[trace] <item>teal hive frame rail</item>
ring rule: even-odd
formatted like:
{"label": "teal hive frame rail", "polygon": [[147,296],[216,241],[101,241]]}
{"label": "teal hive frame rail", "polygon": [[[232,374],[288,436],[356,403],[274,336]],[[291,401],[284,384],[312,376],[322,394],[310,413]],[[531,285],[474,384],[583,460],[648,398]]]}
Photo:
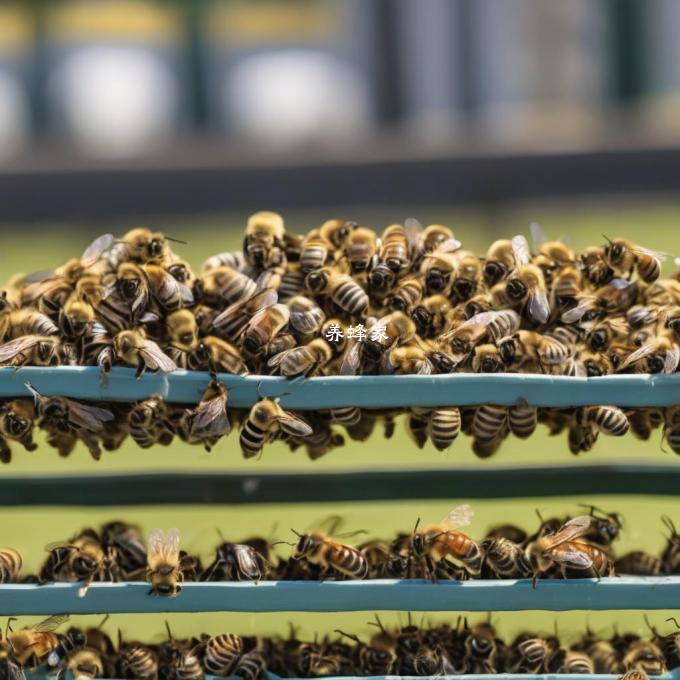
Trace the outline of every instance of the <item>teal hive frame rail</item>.
{"label": "teal hive frame rail", "polygon": [[[524,374],[454,374],[430,376],[341,376],[291,380],[279,377],[220,374],[219,379],[228,388],[230,405],[234,407],[250,407],[262,396],[281,397],[281,406],[291,409],[324,409],[351,406],[366,408],[396,408],[412,406],[475,405],[488,403],[491,394],[496,405],[515,405],[520,398],[537,407],[566,407],[586,405],[613,404],[624,407],[665,406],[680,403],[680,375],[619,375],[589,378]],[[198,401],[210,380],[208,373],[179,370],[169,374],[146,374],[137,380],[132,369],[115,367],[103,385],[98,367],[23,367],[18,370],[0,367],[0,398],[30,396],[23,383],[30,380],[44,394],[91,400],[134,401],[159,393],[167,402],[194,403]]]}
{"label": "teal hive frame rail", "polygon": [[186,583],[177,598],[162,598],[149,595],[149,583],[94,583],[84,598],[78,596],[79,584],[28,585],[24,584],[0,586],[0,615],[46,615],[65,612],[73,614],[194,612],[271,612],[292,611],[315,612],[364,611],[510,611],[533,610],[556,611],[579,610],[645,610],[677,608],[680,601],[680,576],[664,577],[619,577],[592,579],[539,581],[535,590],[530,579],[515,581],[446,581],[435,584],[420,580],[389,580],[326,582],[282,581],[211,583]]}
{"label": "teal hive frame rail", "polygon": [[32,506],[61,505],[74,506],[198,504],[317,503],[422,499],[477,499],[607,495],[658,495],[677,496],[680,488],[680,465],[606,464],[545,466],[507,466],[414,470],[376,470],[324,473],[284,472],[258,473],[256,465],[251,473],[195,473],[187,472],[165,473],[143,473],[60,476],[0,476],[0,506]]}
{"label": "teal hive frame rail", "polygon": [[[618,680],[622,676],[598,674],[589,675],[559,674],[544,674],[540,675],[524,674],[464,674],[460,675],[444,675],[436,676],[437,680]],[[324,680],[423,680],[423,676],[401,676],[392,675],[388,676],[328,676]],[[680,668],[669,672],[654,676],[655,680],[680,680]],[[45,673],[26,673],[28,680],[52,680]],[[267,672],[267,680],[282,680],[278,675]],[[203,680],[219,680],[217,676],[205,675]],[[72,676],[69,672],[64,676],[70,680]],[[285,679],[289,680],[303,680],[301,679]]]}

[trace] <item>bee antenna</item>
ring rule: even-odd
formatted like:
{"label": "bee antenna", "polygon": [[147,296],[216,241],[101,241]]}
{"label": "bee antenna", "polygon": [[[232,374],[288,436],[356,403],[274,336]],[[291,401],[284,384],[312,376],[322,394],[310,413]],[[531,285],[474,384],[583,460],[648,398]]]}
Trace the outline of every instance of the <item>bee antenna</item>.
{"label": "bee antenna", "polygon": [[349,634],[339,629],[335,629],[334,632],[339,634],[340,635],[348,638],[352,640],[356,643],[361,645],[361,642],[357,635],[353,634]]}
{"label": "bee antenna", "polygon": [[540,511],[537,507],[535,510],[535,512],[541,524],[540,527],[541,528],[545,525],[545,521],[542,516]]}
{"label": "bee antenna", "polygon": [[165,626],[167,631],[169,641],[173,641],[173,638],[169,624],[169,623],[166,618],[165,622]]}
{"label": "bee antenna", "polygon": [[602,234],[602,237],[610,244],[612,244],[612,240],[608,237],[606,235]]}
{"label": "bee antenna", "polygon": [[175,238],[165,235],[165,240],[172,242],[182,244],[187,246],[189,242]]}
{"label": "bee antenna", "polygon": [[383,625],[377,613],[375,615],[376,624],[371,623],[371,625],[376,625],[381,631],[382,632],[386,632],[386,630]]}
{"label": "bee antenna", "polygon": [[654,636],[658,637],[658,634],[655,628],[651,623],[647,615],[648,614],[644,614],[643,619],[646,625],[650,631],[651,631]]}
{"label": "bee antenna", "polygon": [[670,616],[665,620],[668,621],[672,621],[675,625],[676,628],[680,628],[680,623],[678,623],[678,620],[674,617],[676,616]]}
{"label": "bee antenna", "polygon": [[104,618],[102,620],[97,627],[99,629],[101,629],[106,622],[110,617],[110,614],[106,614]]}
{"label": "bee antenna", "polygon": [[216,527],[216,532],[217,532],[220,539],[223,543],[226,542],[223,534],[220,528],[218,527]]}
{"label": "bee antenna", "polygon": [[413,533],[415,533],[420,523],[421,519],[422,518],[418,517],[413,530]]}
{"label": "bee antenna", "polygon": [[294,534],[300,538],[304,537],[302,536],[304,535],[300,533],[295,530],[296,529],[291,528],[291,530]]}
{"label": "bee antenna", "polygon": [[295,546],[296,544],[292,542],[289,542],[281,540],[279,541],[273,542],[269,545],[272,547],[277,545],[284,544],[290,546]]}

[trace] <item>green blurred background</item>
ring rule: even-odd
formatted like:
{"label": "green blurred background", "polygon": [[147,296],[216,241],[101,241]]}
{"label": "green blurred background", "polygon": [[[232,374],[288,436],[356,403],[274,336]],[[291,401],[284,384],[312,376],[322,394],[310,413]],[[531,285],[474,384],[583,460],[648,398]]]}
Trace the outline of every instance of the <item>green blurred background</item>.
{"label": "green blurred background", "polygon": [[[342,470],[353,469],[487,466],[520,464],[524,465],[587,464],[615,460],[675,463],[675,455],[661,449],[661,432],[644,444],[628,436],[620,439],[601,437],[593,451],[574,461],[563,437],[549,438],[541,426],[528,442],[510,437],[491,461],[476,460],[466,437],[461,437],[448,452],[439,453],[429,445],[421,452],[413,447],[401,421],[393,438],[385,441],[379,427],[366,444],[350,443],[311,463],[302,452],[291,454],[282,444],[268,446],[259,460],[242,460],[236,434],[222,440],[211,453],[181,444],[146,451],[130,442],[95,464],[82,445],[65,461],[44,444],[33,454],[15,448],[13,464],[0,470],[2,475],[92,473],[151,470],[234,471]],[[27,569],[36,569],[45,555],[44,544],[116,517],[137,521],[147,531],[155,526],[180,528],[185,548],[199,552],[207,562],[218,540],[217,529],[234,541],[256,534],[288,540],[290,528],[307,529],[332,514],[343,515],[347,530],[364,529],[372,535],[387,536],[411,528],[417,516],[430,523],[441,519],[452,506],[470,499],[452,498],[448,501],[229,507],[79,508],[4,508],[0,543],[15,546],[25,554]],[[617,207],[600,200],[519,204],[491,213],[480,210],[419,212],[416,217],[425,224],[436,222],[450,225],[465,246],[481,253],[494,238],[527,231],[530,221],[539,221],[549,236],[567,235],[576,249],[603,242],[603,235],[628,237],[650,248],[665,251],[671,256],[666,270],[672,268],[673,255],[680,252],[680,203],[669,201],[619,201]],[[661,514],[670,514],[680,525],[680,504],[673,498],[612,497],[602,498],[571,498],[498,501],[472,501],[476,514],[470,534],[480,538],[493,523],[511,521],[532,529],[536,524],[535,508],[546,514],[577,513],[577,503],[589,502],[623,513],[625,526],[618,551],[640,548],[658,552],[663,544]],[[2,248],[2,267],[7,271],[30,271],[53,267],[83,249],[92,237],[107,230],[120,234],[135,223],[89,225],[36,227],[25,240],[20,226]],[[236,630],[246,633],[284,630],[291,619],[309,634],[341,626],[368,632],[369,613],[351,614],[248,614],[172,615],[169,619],[176,634],[206,631]],[[175,237],[189,240],[188,246],[176,246],[176,251],[196,268],[209,254],[239,247],[246,214],[228,214],[206,218],[158,218],[148,223]],[[642,630],[644,626],[641,613],[577,613],[553,614],[493,615],[504,633],[535,625],[549,632],[555,620],[566,635],[574,637],[588,619],[593,628],[607,630],[614,622]],[[344,216],[376,229],[411,215],[407,208],[398,207],[382,210],[368,207],[325,212],[305,211],[285,214],[288,229],[304,232],[331,216]],[[127,634],[148,637],[149,630],[162,630],[157,616],[114,616],[107,625],[112,630],[120,626]],[[660,624],[670,613],[654,613],[652,620]],[[386,621],[397,621],[399,617],[385,613]],[[277,548],[284,556],[287,547]]]}

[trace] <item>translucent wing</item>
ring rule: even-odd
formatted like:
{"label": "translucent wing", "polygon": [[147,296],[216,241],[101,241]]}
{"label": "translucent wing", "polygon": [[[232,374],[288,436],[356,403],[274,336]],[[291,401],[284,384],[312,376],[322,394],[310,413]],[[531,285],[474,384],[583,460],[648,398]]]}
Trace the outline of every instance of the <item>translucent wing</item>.
{"label": "translucent wing", "polygon": [[560,318],[562,322],[569,324],[578,323],[585,314],[585,313],[591,309],[596,301],[594,297],[589,296],[580,300],[576,306],[564,312]]}
{"label": "translucent wing", "polygon": [[593,517],[588,515],[582,515],[574,518],[565,523],[555,534],[546,538],[546,551],[568,541],[571,541],[584,535],[590,528],[593,521]]}
{"label": "translucent wing", "polygon": [[69,408],[69,419],[75,424],[86,429],[97,432],[101,431],[103,427],[103,422],[107,422],[113,420],[114,416],[112,412],[106,409],[83,404],[72,400],[68,400]]}
{"label": "translucent wing", "polygon": [[252,296],[236,302],[228,307],[213,320],[213,327],[219,327],[230,318],[243,310],[247,310],[253,313],[272,306],[278,302],[278,293],[272,289],[266,289],[257,292]]}
{"label": "translucent wing", "polygon": [[345,376],[356,375],[360,365],[360,344],[355,341],[346,350],[338,373]]}
{"label": "translucent wing", "polygon": [[677,370],[678,364],[680,361],[680,347],[674,343],[666,352],[665,360],[664,365],[664,373],[668,374],[673,373]]}
{"label": "translucent wing", "polygon": [[196,414],[192,423],[191,433],[200,436],[223,435],[229,433],[230,429],[226,406],[227,406],[227,400],[225,395],[220,395],[206,402],[202,402],[196,409]]}
{"label": "translucent wing", "polygon": [[142,345],[138,350],[148,368],[152,370],[159,370],[168,373],[177,370],[177,366],[174,361],[168,357],[154,341],[145,339]]}
{"label": "translucent wing", "polygon": [[635,246],[635,248],[631,248],[632,252],[639,254],[646,255],[651,257],[655,259],[660,263],[664,262],[668,258],[668,254],[664,252],[659,251],[655,251],[639,246]]}
{"label": "translucent wing", "polygon": [[70,618],[68,614],[55,614],[40,622],[32,627],[35,632],[44,633],[53,632]]}
{"label": "translucent wing", "polygon": [[539,323],[545,323],[548,321],[550,314],[550,308],[547,297],[543,291],[537,290],[532,292],[529,299],[529,314],[532,319]]}
{"label": "translucent wing", "polygon": [[474,515],[474,512],[472,508],[469,504],[464,504],[456,507],[448,513],[441,523],[446,529],[453,530],[465,527],[470,525]]}
{"label": "translucent wing", "polygon": [[280,428],[285,432],[292,435],[302,437],[310,436],[313,432],[312,428],[307,422],[287,411],[282,411],[277,415],[276,420]]}
{"label": "translucent wing", "polygon": [[0,345],[0,363],[9,361],[24,351],[29,349],[41,341],[41,336],[29,336],[20,337]]}
{"label": "translucent wing", "polygon": [[180,544],[180,531],[175,528],[168,530],[167,534],[161,529],[154,529],[150,532],[148,542],[148,551],[149,555],[153,555],[178,556]]}
{"label": "translucent wing", "polygon": [[407,240],[411,248],[415,248],[418,244],[423,228],[420,222],[414,218],[407,218],[404,223],[404,229]]}
{"label": "translucent wing", "polygon": [[106,233],[95,239],[84,251],[80,259],[83,266],[88,267],[96,263],[100,259],[101,255],[109,249],[113,245],[115,238],[112,234]]}
{"label": "translucent wing", "polygon": [[657,348],[655,344],[647,344],[639,348],[626,357],[619,369],[622,370],[636,363],[642,359],[654,353]]}
{"label": "translucent wing", "polygon": [[527,238],[520,234],[513,237],[511,242],[516,263],[518,267],[528,264],[531,258],[529,246]]}
{"label": "translucent wing", "polygon": [[40,283],[48,281],[55,277],[55,270],[40,270],[42,271],[33,272],[27,275],[23,279],[24,284],[36,283]]}
{"label": "translucent wing", "polygon": [[437,246],[436,251],[439,252],[449,253],[454,252],[458,250],[462,247],[462,243],[457,239],[453,238],[450,238],[445,240]]}
{"label": "translucent wing", "polygon": [[323,315],[319,316],[312,311],[304,312],[299,312],[295,311],[290,313],[290,325],[300,333],[305,334],[311,333],[317,330],[317,329],[324,319]]}
{"label": "translucent wing", "polygon": [[541,225],[535,222],[533,222],[529,225],[529,229],[534,247],[536,248],[548,240],[546,235]]}
{"label": "translucent wing", "polygon": [[549,556],[553,561],[567,565],[577,569],[587,569],[593,566],[592,559],[584,552],[576,549],[572,549],[567,547],[568,548],[558,548]]}
{"label": "translucent wing", "polygon": [[540,356],[542,362],[547,365],[562,363],[564,357],[567,353],[567,349],[563,343],[556,339],[546,336],[544,336],[545,347]]}
{"label": "translucent wing", "polygon": [[287,357],[296,352],[299,348],[295,347],[290,349],[282,351],[274,355],[268,360],[267,365],[270,367],[278,367]]}

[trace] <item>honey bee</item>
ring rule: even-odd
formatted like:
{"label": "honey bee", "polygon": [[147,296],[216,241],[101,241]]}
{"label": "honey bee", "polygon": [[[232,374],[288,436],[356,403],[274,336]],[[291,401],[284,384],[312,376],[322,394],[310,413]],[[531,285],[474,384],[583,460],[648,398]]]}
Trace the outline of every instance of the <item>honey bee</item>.
{"label": "honey bee", "polygon": [[123,644],[119,639],[118,659],[120,677],[130,680],[157,680],[159,671],[158,658],[155,651],[144,645],[135,642],[131,642]]}
{"label": "honey bee", "polygon": [[520,438],[527,438],[532,435],[536,428],[537,424],[537,409],[529,406],[525,400],[520,399],[517,404],[508,408],[507,416],[507,420],[511,433]]}
{"label": "honey bee", "polygon": [[337,629],[335,632],[355,642],[355,646],[352,653],[355,666],[361,674],[366,676],[383,675],[390,675],[398,658],[392,646],[384,644],[362,643],[356,635],[349,634]]}
{"label": "honey bee", "polygon": [[425,572],[430,578],[434,579],[434,559],[451,560],[457,565],[462,566],[469,575],[476,576],[480,574],[482,563],[482,553],[479,545],[460,530],[470,524],[474,513],[469,505],[462,505],[453,509],[440,524],[431,527],[421,532],[417,532],[418,522],[411,536],[410,543],[410,549],[415,558],[421,562]]}
{"label": "honey bee", "polygon": [[612,343],[620,342],[624,342],[628,336],[629,330],[626,320],[622,317],[610,317],[594,324],[589,330],[586,336],[585,341],[590,350],[594,352],[602,352],[608,349]]}
{"label": "honey bee", "polygon": [[172,360],[179,365],[184,364],[182,367],[186,367],[188,353],[195,349],[198,342],[199,331],[197,322],[192,312],[186,309],[182,309],[171,313],[166,320],[166,327],[169,340],[169,344],[166,351]]}
{"label": "honey bee", "polygon": [[147,311],[154,311],[153,301],[165,310],[172,311],[179,308],[193,305],[194,301],[193,294],[190,288],[175,278],[161,266],[152,264],[138,265],[131,263],[122,263],[118,269],[115,285],[120,295],[129,308],[133,318],[138,318]]}
{"label": "honey bee", "polygon": [[185,409],[179,421],[179,431],[184,441],[191,443],[202,443],[208,453],[218,440],[230,432],[230,425],[227,410],[228,393],[225,387],[218,381],[212,380],[203,395],[198,405],[191,409]]}
{"label": "honey bee", "polygon": [[303,241],[300,259],[300,266],[303,273],[307,273],[313,270],[318,269],[328,264],[332,264],[334,260],[334,246],[328,238],[323,227],[319,229],[315,229],[309,232]]}
{"label": "honey bee", "polygon": [[458,254],[447,250],[440,250],[441,247],[430,253],[424,256],[424,260],[421,269],[426,289],[427,295],[436,294],[450,295],[455,273],[459,262]]}
{"label": "honey bee", "polygon": [[381,373],[387,374],[410,375],[408,374],[425,375],[430,375],[433,371],[433,365],[429,358],[428,354],[421,345],[415,342],[410,343],[389,349],[383,356],[380,366]]}
{"label": "honey bee", "polygon": [[399,281],[386,298],[385,303],[386,307],[393,311],[402,311],[408,313],[421,301],[424,292],[423,287],[423,283],[419,277],[409,277]]}
{"label": "honey bee", "polygon": [[206,672],[219,677],[225,677],[230,676],[243,653],[244,645],[244,641],[240,636],[233,634],[221,634],[207,639],[202,645],[203,663]]}
{"label": "honey bee", "polygon": [[312,300],[302,295],[298,295],[288,300],[287,305],[290,311],[290,327],[297,337],[302,338],[318,333],[325,320],[325,315],[322,309]]}
{"label": "honey bee", "polygon": [[173,241],[179,243],[185,243],[176,239],[172,239],[159,232],[153,232],[146,228],[134,228],[126,233],[112,253],[114,262],[122,262],[127,261],[139,264],[163,264],[171,261],[171,253],[168,241]]}
{"label": "honey bee", "polygon": [[505,368],[504,362],[497,345],[490,343],[475,346],[472,355],[472,370],[476,373],[494,373],[503,372]]}
{"label": "honey bee", "polygon": [[530,636],[526,634],[522,634],[516,638],[512,645],[512,655],[507,670],[514,673],[538,674],[543,672],[547,672],[547,667],[554,650],[554,645],[548,640],[542,638]]}
{"label": "honey bee", "polygon": [[667,635],[660,635],[656,629],[650,623],[645,615],[645,621],[650,629],[654,637],[654,641],[661,649],[666,660],[666,663],[669,668],[676,668],[680,660],[680,634],[678,630],[680,626],[675,618],[671,617],[666,620],[673,623],[676,627],[676,631]]}
{"label": "honey bee", "polygon": [[595,287],[599,287],[607,284],[615,277],[615,271],[609,266],[604,248],[600,246],[592,246],[585,249],[580,255],[578,259],[578,266],[591,285]]}
{"label": "honey bee", "polygon": [[669,374],[676,372],[680,361],[680,347],[668,337],[658,336],[625,357],[619,368],[619,372],[650,373],[656,374],[661,373]]}
{"label": "honey bee", "polygon": [[186,642],[174,640],[169,625],[166,620],[166,627],[168,635],[168,640],[159,646],[158,651],[159,660],[162,671],[162,676],[168,680],[203,680],[204,674],[200,661],[192,649],[188,646]]}
{"label": "honey bee", "polygon": [[249,264],[259,270],[266,269],[277,266],[281,263],[284,257],[285,241],[284,243],[285,229],[284,222],[281,216],[275,212],[261,211],[250,216],[247,221],[243,249],[246,260]]}
{"label": "honey bee", "polygon": [[20,666],[31,666],[36,667],[46,660],[50,654],[59,644],[59,638],[55,632],[57,628],[69,619],[69,615],[59,614],[50,617],[31,627],[21,629],[17,631],[13,631],[8,627],[7,639],[11,647],[13,657]]}
{"label": "honey bee", "polygon": [[292,377],[301,375],[312,376],[321,374],[324,368],[334,357],[333,349],[324,338],[315,338],[305,345],[280,352],[268,360],[267,365],[278,370],[281,375]]}
{"label": "honey bee", "polygon": [[[29,335],[37,335],[48,336],[57,334],[60,330],[55,323],[47,315],[35,310],[29,309],[13,309],[8,305],[4,310],[0,310],[0,337],[4,342],[24,336]],[[2,291],[5,295],[7,291]],[[1,301],[6,298],[0,298]]]}
{"label": "honey bee", "polygon": [[497,673],[497,664],[499,660],[500,652],[496,631],[489,622],[480,622],[471,628],[465,639],[465,651],[464,662],[466,666],[466,671],[473,674],[488,673]]}
{"label": "honey bee", "polygon": [[42,366],[56,366],[60,364],[59,348],[61,344],[59,338],[54,336],[26,335],[0,345],[0,365],[19,366],[27,365]]}
{"label": "honey bee", "polygon": [[459,409],[456,407],[443,408],[435,409],[428,414],[426,428],[425,432],[437,450],[442,451],[448,449],[459,435],[461,428],[461,417]]}
{"label": "honey bee", "polygon": [[532,259],[532,263],[539,267],[543,272],[546,284],[551,285],[553,281],[553,277],[564,267],[575,263],[575,256],[573,251],[569,245],[563,240],[549,240],[540,225],[533,223],[529,226],[534,246],[537,253]]}
{"label": "honey bee", "polygon": [[86,302],[70,296],[59,312],[59,319],[58,317],[59,328],[65,338],[72,340],[82,338],[91,328],[95,321],[95,312],[91,305]]}
{"label": "honey bee", "polygon": [[451,349],[457,354],[469,354],[474,346],[485,339],[495,342],[518,331],[521,321],[519,315],[511,309],[501,311],[491,311],[478,314],[442,334],[439,339],[441,343],[450,343]]}
{"label": "honey bee", "polygon": [[251,545],[224,542],[217,548],[215,560],[206,569],[200,577],[200,581],[258,581],[266,579],[270,565],[264,556]]}
{"label": "honey bee", "polygon": [[629,422],[624,412],[616,406],[593,406],[583,408],[581,419],[585,422],[592,423],[601,433],[611,436],[623,436],[629,431]]}
{"label": "honey bee", "polygon": [[75,680],[93,680],[104,676],[104,664],[101,656],[97,651],[89,648],[77,649],[67,658],[66,668],[72,675]]}
{"label": "honey bee", "polygon": [[363,317],[368,309],[369,299],[365,291],[351,276],[338,273],[327,267],[323,267],[309,273],[305,280],[305,287],[315,295],[325,295],[341,310],[354,317]]}
{"label": "honey bee", "polygon": [[518,544],[506,538],[499,536],[485,539],[481,545],[484,556],[484,562],[499,579],[514,579],[530,577],[534,571],[523,550]]}
{"label": "honey bee", "polygon": [[106,409],[85,404],[62,397],[50,397],[42,395],[29,381],[23,384],[33,396],[37,414],[42,419],[41,426],[46,423],[53,423],[60,431],[77,435],[87,446],[94,459],[98,460],[101,454],[96,436],[103,431],[105,423],[114,419],[113,413]]}
{"label": "honey bee", "polygon": [[304,420],[285,410],[280,406],[277,399],[263,398],[252,407],[240,433],[240,445],[244,458],[250,458],[259,454],[267,440],[279,430],[290,435],[300,437],[309,437],[312,433],[312,429]]}
{"label": "honey bee", "polygon": [[68,656],[72,655],[75,651],[84,647],[87,642],[87,637],[83,632],[76,628],[72,628],[65,634],[60,637],[60,641],[58,645],[49,655],[47,659],[47,666],[50,668],[60,667]]}
{"label": "honey bee", "polygon": [[365,579],[368,575],[368,563],[365,556],[360,550],[338,542],[319,532],[301,534],[293,530],[298,539],[293,560],[304,560],[310,564],[319,566],[323,573],[337,577],[342,577],[354,579]]}
{"label": "honey bee", "polygon": [[440,335],[445,326],[448,312],[452,309],[451,303],[447,297],[443,295],[432,295],[423,299],[419,305],[415,307],[411,313],[411,317],[415,323],[418,333],[423,339],[430,338],[434,338]]}
{"label": "honey bee", "polygon": [[35,410],[31,401],[26,399],[15,399],[0,406],[0,435],[5,438],[17,441],[28,451],[33,451],[37,449],[37,445],[33,440],[33,429],[36,417]]}
{"label": "honey bee", "polygon": [[661,266],[666,257],[664,253],[655,252],[636,245],[626,239],[607,239],[607,243],[604,247],[604,256],[608,265],[613,269],[616,274],[630,277],[635,270],[639,276],[645,283],[652,283],[658,279],[661,273]]}
{"label": "honey bee", "polygon": [[100,539],[94,530],[84,530],[70,541],[63,543],[54,543],[47,546],[49,556],[41,572],[41,577],[43,581],[51,579],[68,582],[77,581],[84,581],[84,585],[78,590],[78,596],[82,598],[86,596],[92,581],[120,581],[122,575],[116,563],[115,550],[110,546],[103,546]]}
{"label": "honey bee", "polygon": [[630,644],[622,659],[622,664],[624,671],[630,671],[632,670],[643,671],[649,675],[659,675],[666,672],[667,668],[664,656],[662,651],[656,643],[650,641],[640,640],[636,640]]}
{"label": "honey bee", "polygon": [[457,301],[463,302],[470,300],[477,292],[482,285],[483,277],[483,266],[481,260],[471,252],[465,251],[457,253],[457,264],[454,278],[452,282],[451,290]]}
{"label": "honey bee", "polygon": [[661,561],[658,557],[642,551],[631,551],[616,559],[614,563],[614,569],[617,574],[639,576],[657,576],[662,574],[662,565]]}
{"label": "honey bee", "polygon": [[558,365],[565,361],[570,353],[569,348],[553,337],[533,331],[521,330],[498,341],[498,347],[500,355],[506,367],[517,370],[524,371],[546,372],[546,366]]}
{"label": "honey bee", "polygon": [[0,549],[0,584],[5,583],[13,583],[18,581],[21,568],[23,563],[21,554],[16,550],[11,548]]}
{"label": "honey bee", "polygon": [[380,241],[378,261],[369,274],[369,284],[372,291],[385,295],[391,290],[397,280],[405,275],[410,270],[412,262],[413,248],[417,226],[412,222],[407,225],[394,224],[387,227],[382,234]]}
{"label": "honey bee", "polygon": [[534,577],[534,585],[539,574],[549,569],[553,563],[558,564],[565,579],[569,571],[574,571],[581,575],[594,575],[599,578],[604,574],[611,576],[613,572],[613,564],[605,552],[600,548],[579,539],[589,532],[592,526],[593,520],[592,516],[585,515],[576,517],[566,522],[556,533],[545,535],[537,540],[531,547],[527,556],[536,564],[537,568]]}
{"label": "honey bee", "polygon": [[176,529],[171,529],[166,533],[159,529],[155,529],[150,532],[148,543],[146,579],[152,586],[148,593],[168,597],[176,597],[181,590],[180,584],[184,579],[184,573],[181,567],[180,552],[180,532]]}
{"label": "honey bee", "polygon": [[168,415],[165,403],[160,395],[154,395],[149,398],[135,404],[129,412],[127,418],[130,436],[142,448],[149,448],[156,444],[169,445],[173,438],[172,433],[168,427]]}
{"label": "honey bee", "polygon": [[206,370],[214,376],[220,373],[225,373],[237,375],[248,375],[248,368],[238,348],[216,336],[206,336],[199,341],[191,352],[186,355],[186,367],[192,370]]}
{"label": "honey bee", "polygon": [[485,404],[477,407],[475,410],[471,429],[473,437],[479,442],[495,442],[498,438],[503,436],[504,430],[508,427],[507,422],[507,415],[508,411],[507,407],[489,404]]}
{"label": "honey bee", "polygon": [[505,279],[516,266],[516,262],[515,255],[516,247],[512,240],[502,239],[496,241],[490,246],[484,259],[484,279],[488,287],[493,286]]}
{"label": "honey bee", "polygon": [[220,266],[204,272],[195,284],[194,289],[200,301],[211,306],[217,306],[223,303],[232,304],[244,299],[252,297],[257,291],[257,283],[247,275],[237,270],[227,266]]}
{"label": "honey bee", "polygon": [[557,673],[578,674],[594,674],[594,664],[589,655],[584,652],[561,648],[555,652],[550,660],[550,670]]}
{"label": "honey bee", "polygon": [[[551,313],[546,286],[542,270],[530,262],[530,255],[528,243],[524,237],[519,235],[512,238],[513,257],[517,267],[505,277],[504,285],[499,288],[493,288],[492,295],[497,290],[502,293],[501,297],[506,299],[511,306],[517,307],[527,316],[529,320],[538,323],[547,323]],[[499,298],[499,302],[504,301]]]}
{"label": "honey bee", "polygon": [[375,265],[378,259],[378,241],[375,232],[369,229],[362,227],[355,227],[349,234],[345,244],[344,253],[349,265],[350,272],[352,276],[364,275],[369,273]]}
{"label": "honey bee", "polygon": [[155,342],[147,337],[144,329],[140,328],[136,330],[127,330],[119,332],[113,339],[113,348],[117,358],[130,365],[136,367],[135,378],[140,378],[147,370],[168,373],[177,370],[177,365],[161,349]]}

